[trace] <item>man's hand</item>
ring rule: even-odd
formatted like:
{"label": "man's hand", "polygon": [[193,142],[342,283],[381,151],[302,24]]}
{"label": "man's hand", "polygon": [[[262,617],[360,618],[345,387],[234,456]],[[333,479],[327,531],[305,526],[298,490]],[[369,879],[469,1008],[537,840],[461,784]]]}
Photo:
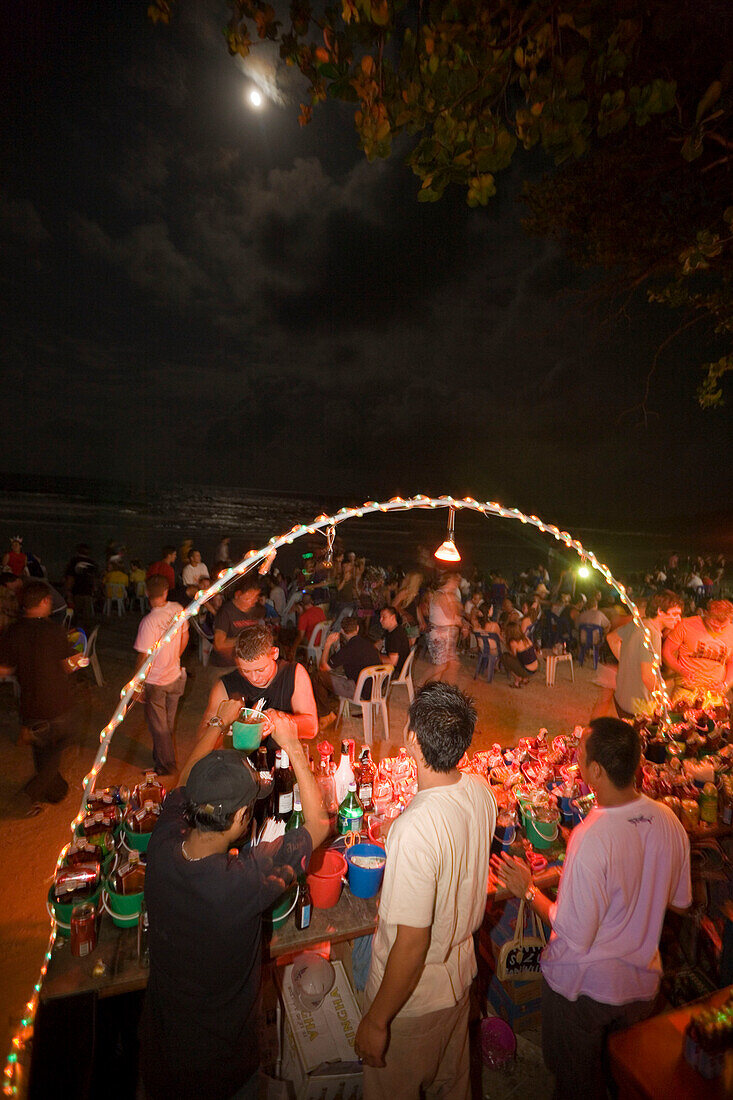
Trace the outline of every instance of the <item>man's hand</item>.
{"label": "man's hand", "polygon": [[275,709],[269,709],[264,712],[273,724],[273,729],[272,736],[278,746],[288,752],[293,743],[298,743],[298,727],[292,715],[286,713]]}
{"label": "man's hand", "polygon": [[330,648],[339,640],[340,636],[339,632],[332,632],[327,636],[326,643],[326,647]]}
{"label": "man's hand", "polygon": [[523,898],[532,882],[532,874],[528,865],[522,860],[502,852],[499,856],[491,856],[491,866],[500,884],[508,889],[516,898]]}
{"label": "man's hand", "polygon": [[388,1045],[389,1033],[387,1027],[382,1027],[373,1022],[368,1012],[361,1021],[357,1031],[354,1050],[357,1056],[366,1064],[376,1068],[380,1068],[385,1066],[384,1056]]}
{"label": "man's hand", "polygon": [[230,699],[225,700],[220,703],[217,709],[217,714],[222,720],[225,726],[231,725],[237,718],[244,704],[241,699]]}

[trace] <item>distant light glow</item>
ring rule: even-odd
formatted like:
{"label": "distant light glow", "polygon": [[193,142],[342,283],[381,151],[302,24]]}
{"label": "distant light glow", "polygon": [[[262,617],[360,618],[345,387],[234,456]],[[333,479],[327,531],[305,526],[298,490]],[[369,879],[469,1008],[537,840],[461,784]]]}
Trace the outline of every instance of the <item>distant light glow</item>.
{"label": "distant light glow", "polygon": [[577,570],[578,576],[582,578],[586,578],[590,576],[590,572],[589,568],[585,565],[581,565]]}
{"label": "distant light glow", "polygon": [[248,98],[251,105],[256,108],[260,108],[263,104],[264,100],[262,95],[258,89],[253,87],[248,91]]}

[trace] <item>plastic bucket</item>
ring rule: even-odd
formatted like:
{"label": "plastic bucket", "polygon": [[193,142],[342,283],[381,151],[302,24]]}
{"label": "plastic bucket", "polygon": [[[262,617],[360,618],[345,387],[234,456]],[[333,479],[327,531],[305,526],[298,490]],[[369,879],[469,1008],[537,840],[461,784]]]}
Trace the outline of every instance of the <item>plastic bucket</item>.
{"label": "plastic bucket", "polygon": [[134,850],[146,853],[152,832],[142,833],[136,833],[129,828],[127,821],[123,821],[122,826],[122,840],[128,850]]}
{"label": "plastic bucket", "polygon": [[68,938],[70,931],[70,922],[72,911],[76,906],[87,903],[97,906],[102,892],[102,884],[101,881],[95,892],[82,902],[78,900],[71,903],[56,902],[53,897],[53,883],[49,889],[47,900],[47,910],[56,923],[58,934]]}
{"label": "plastic bucket", "polygon": [[127,895],[118,894],[112,890],[107,879],[102,895],[102,906],[108,913],[117,927],[128,928],[137,924],[144,897],[144,891]]}
{"label": "plastic bucket", "polygon": [[355,856],[378,856],[385,860],[385,849],[379,845],[366,843],[357,843],[347,851],[348,873],[348,880],[349,888],[354,896],[366,899],[373,897],[378,893],[383,878],[385,863],[374,869],[360,867],[352,862]]}
{"label": "plastic bucket", "polygon": [[525,814],[524,820],[527,837],[534,849],[548,849],[557,838],[558,834],[558,823],[557,819],[550,822],[541,821],[536,818],[534,814],[529,811]]}
{"label": "plastic bucket", "polygon": [[312,902],[314,907],[323,909],[335,906],[340,898],[343,878],[347,870],[346,860],[342,854],[332,849],[318,849],[311,858],[307,872],[306,879],[311,891]]}
{"label": "plastic bucket", "polygon": [[296,883],[282,896],[276,904],[272,906],[266,915],[266,918],[273,929],[279,928],[286,920],[295,907],[299,893],[299,885]]}
{"label": "plastic bucket", "polygon": [[244,712],[244,721],[237,720],[233,723],[231,731],[232,735],[232,745],[235,750],[249,752],[256,750],[260,745],[265,728],[269,720],[264,716],[260,715],[258,721],[250,721],[255,712],[247,708]]}
{"label": "plastic bucket", "polygon": [[508,1023],[499,1017],[486,1017],[481,1021],[480,1032],[482,1059],[485,1064],[494,1069],[501,1069],[514,1057],[516,1050],[516,1036]]}

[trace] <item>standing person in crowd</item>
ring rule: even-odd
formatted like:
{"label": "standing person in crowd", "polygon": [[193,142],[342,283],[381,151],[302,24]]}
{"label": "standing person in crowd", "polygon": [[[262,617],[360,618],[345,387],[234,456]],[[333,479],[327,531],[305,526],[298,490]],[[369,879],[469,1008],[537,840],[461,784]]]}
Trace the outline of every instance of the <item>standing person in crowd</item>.
{"label": "standing person in crowd", "polygon": [[20,686],[21,740],[31,746],[35,774],[23,789],[31,801],[29,816],[40,812],[43,802],[61,802],[68,791],[68,784],[59,772],[62,750],[70,735],[69,722],[72,700],[68,675],[89,661],[81,654],[73,654],[66,631],[60,623],[50,621],[53,603],[51,592],[45,581],[33,580],[26,584],[19,597],[24,617],[8,627],[0,639],[0,675],[16,675]]}
{"label": "standing person in crowd", "polygon": [[177,554],[176,548],[172,545],[165,545],[162,549],[161,559],[149,565],[146,575],[146,579],[156,575],[161,575],[167,580],[169,591],[172,591],[176,585],[175,573],[173,567]]}
{"label": "standing person in crowd", "polygon": [[[181,657],[187,645],[189,632],[188,622],[184,622],[172,641],[161,646],[155,656],[144,685],[144,703],[146,722],[152,739],[154,766],[158,775],[171,775],[177,771],[173,738],[177,708],[186,685],[186,672],[181,667]],[[148,651],[170,628],[174,620],[183,610],[179,603],[168,601],[169,588],[166,578],[159,573],[148,578],[146,588],[151,610],[140,622],[134,646],[138,655],[136,669],[141,667],[148,655]]]}
{"label": "standing person in crowd", "polygon": [[733,682],[733,603],[727,600],[712,600],[701,614],[680,620],[665,640],[663,654],[666,665],[674,672],[676,687],[695,692],[714,691],[726,696]]}
{"label": "standing person in crowd", "polygon": [[399,614],[394,607],[384,607],[380,613],[380,623],[384,631],[384,645],[385,663],[391,664],[394,669],[393,676],[396,680],[400,676],[403,666],[410,652],[410,641],[402,625]]}
{"label": "standing person in crowd", "polygon": [[27,556],[22,549],[22,538],[19,536],[15,536],[10,539],[10,549],[3,556],[1,564],[2,571],[9,571],[13,573],[17,576],[21,576],[27,573]]}
{"label": "standing person in crowd", "polygon": [[[274,723],[283,714],[292,717],[296,724],[299,736],[305,739],[313,737],[319,731],[316,707],[310,678],[302,665],[282,660],[269,627],[263,622],[257,622],[242,629],[236,640],[233,658],[234,668],[214,684],[211,690],[199,733],[203,735],[209,722],[214,719],[220,705],[227,699],[237,699],[240,709],[243,704],[251,708],[261,699],[265,699],[263,711]],[[274,762],[274,747],[270,737],[263,742],[268,752],[271,767]]]}
{"label": "standing person in crowd", "polygon": [[442,580],[441,586],[434,592],[430,601],[429,618],[428,649],[431,662],[435,667],[423,683],[442,681],[454,683],[457,677],[458,665],[457,642],[463,619],[462,605],[459,596],[458,580],[455,574],[445,574]]}
{"label": "standing person in crowd", "polygon": [[366,1011],[356,1034],[355,1051],[364,1061],[364,1100],[416,1100],[424,1094],[470,1100],[468,1021],[470,985],[477,971],[473,935],[484,919],[490,850],[496,819],[496,803],[484,778],[457,770],[458,762],[471,744],[477,715],[469,699],[455,686],[436,682],[420,689],[410,707],[407,748],[417,765],[418,792],[387,836],[387,858],[369,977],[365,994]]}
{"label": "standing person in crowd", "polygon": [[556,904],[534,887],[530,869],[522,860],[505,855],[495,862],[499,881],[517,897],[526,899],[542,920],[552,926],[551,941],[543,953],[542,1040],[545,1063],[556,1076],[556,1093],[567,1100],[589,1100],[606,1096],[611,1079],[606,1060],[606,1038],[611,1032],[632,1025],[653,1014],[661,976],[659,944],[666,908],[686,909],[691,903],[690,843],[680,821],[667,806],[635,791],[635,777],[641,756],[640,738],[631,725],[616,718],[595,718],[582,735],[578,758],[581,776],[596,794],[597,805],[570,837]]}
{"label": "standing person in crowd", "polygon": [[256,1100],[258,1093],[257,1007],[260,977],[262,915],[304,871],[312,853],[329,835],[328,819],[319,790],[298,739],[296,720],[279,714],[274,721],[274,740],[288,755],[299,785],[305,824],[274,842],[245,847],[256,801],[262,797],[258,774],[237,751],[212,751],[220,735],[238,715],[239,701],[227,700],[220,705],[181,773],[180,786],[168,795],[148,848],[145,892],[150,924],[150,971],[141,1026],[141,1065],[148,1100]]}
{"label": "standing person in crowd", "polygon": [[217,563],[221,563],[223,565],[228,565],[231,563],[230,548],[230,537],[224,537],[220,542],[216,550],[215,559]]}
{"label": "standing person in crowd", "polygon": [[666,590],[649,598],[643,622],[650,632],[653,649],[649,648],[642,629],[631,620],[607,635],[607,641],[613,656],[619,661],[614,692],[614,704],[619,718],[628,718],[633,716],[640,704],[648,703],[656,686],[656,679],[653,669],[654,655],[661,663],[663,634],[673,630],[680,620],[682,612],[681,599],[673,592]]}
{"label": "standing person in crowd", "polygon": [[192,548],[189,552],[188,561],[182,571],[182,583],[188,594],[188,589],[194,589],[191,598],[195,597],[196,592],[201,589],[208,586],[209,582],[209,571],[207,566],[203,563],[201,554],[198,549]]}
{"label": "standing person in crowd", "polygon": [[214,664],[220,667],[235,668],[234,651],[238,636],[244,628],[258,623],[265,618],[265,609],[260,603],[261,588],[258,581],[246,577],[238,582],[233,594],[218,611],[214,620],[213,654],[212,659]]}

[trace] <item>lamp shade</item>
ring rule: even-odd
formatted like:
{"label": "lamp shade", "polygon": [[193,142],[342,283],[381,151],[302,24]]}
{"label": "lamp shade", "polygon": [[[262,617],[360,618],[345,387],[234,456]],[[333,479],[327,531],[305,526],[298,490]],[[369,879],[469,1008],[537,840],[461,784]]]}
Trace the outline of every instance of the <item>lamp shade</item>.
{"label": "lamp shade", "polygon": [[461,562],[461,556],[452,539],[446,539],[434,553],[434,556],[437,560],[447,562]]}

